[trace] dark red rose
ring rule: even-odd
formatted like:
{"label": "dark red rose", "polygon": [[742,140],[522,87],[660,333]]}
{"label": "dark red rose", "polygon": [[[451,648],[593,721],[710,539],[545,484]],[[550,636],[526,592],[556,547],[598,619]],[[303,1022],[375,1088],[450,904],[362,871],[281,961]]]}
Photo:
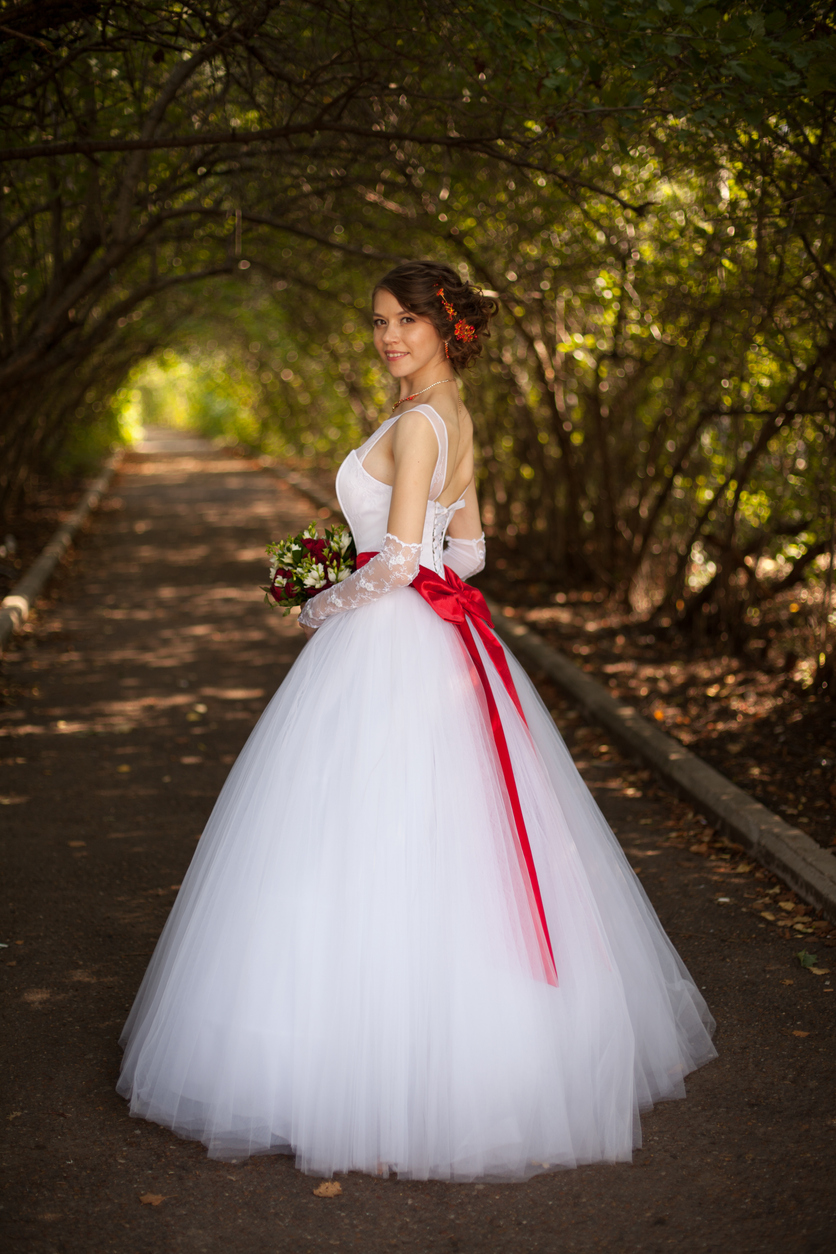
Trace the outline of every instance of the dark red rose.
{"label": "dark red rose", "polygon": [[292,572],[285,568],[277,568],[273,582],[270,588],[270,593],[276,601],[280,603],[285,599],[294,600],[299,593]]}
{"label": "dark red rose", "polygon": [[308,537],[303,540],[303,544],[308,553],[318,561],[322,561],[325,553],[325,540],[319,537],[313,538]]}

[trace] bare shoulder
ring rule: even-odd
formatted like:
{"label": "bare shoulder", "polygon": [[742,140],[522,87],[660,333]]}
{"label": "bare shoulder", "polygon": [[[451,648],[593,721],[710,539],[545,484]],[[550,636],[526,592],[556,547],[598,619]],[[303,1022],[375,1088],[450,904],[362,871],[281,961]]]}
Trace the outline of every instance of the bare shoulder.
{"label": "bare shoulder", "polygon": [[432,407],[444,421],[451,446],[457,447],[472,438],[473,428],[472,419],[466,406],[458,393],[446,388],[441,388],[430,394],[430,403]]}
{"label": "bare shoulder", "polygon": [[455,428],[459,419],[459,415],[463,408],[457,389],[449,387],[438,387],[429,393],[427,400],[432,409],[438,414],[449,428]]}

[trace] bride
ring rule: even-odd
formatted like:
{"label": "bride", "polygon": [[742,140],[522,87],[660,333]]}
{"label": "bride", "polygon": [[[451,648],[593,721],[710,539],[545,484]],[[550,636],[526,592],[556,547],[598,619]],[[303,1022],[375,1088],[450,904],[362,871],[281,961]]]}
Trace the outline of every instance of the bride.
{"label": "bride", "polygon": [[483,567],[485,550],[474,483],[472,421],[458,394],[457,376],[479,353],[495,306],[447,266],[415,261],[392,269],[374,291],[374,343],[401,391],[391,417],[340,466],[336,488],[360,556],[355,574],[307,602],[299,619],[309,641],[250,736],[219,797],[123,1030],[125,1056],[118,1087],[134,1114],[201,1141],[216,1158],[291,1152],[301,1170],[320,1175],[355,1170],[419,1179],[525,1179],[540,1171],[591,1162],[629,1160],[641,1137],[639,1114],[658,1100],[684,1096],[684,1076],[713,1057],[711,1016],[578,772],[530,680],[491,630],[482,598],[464,580]]}

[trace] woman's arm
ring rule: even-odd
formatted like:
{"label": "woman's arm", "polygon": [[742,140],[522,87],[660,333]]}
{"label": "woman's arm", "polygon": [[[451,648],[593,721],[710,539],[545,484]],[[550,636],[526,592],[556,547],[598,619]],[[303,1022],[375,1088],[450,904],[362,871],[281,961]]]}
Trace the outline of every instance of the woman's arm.
{"label": "woman's arm", "polygon": [[403,414],[393,428],[394,479],[385,540],[379,553],[347,579],[317,595],[304,605],[299,621],[304,628],[315,630],[331,615],[368,603],[393,590],[411,583],[418,571],[427,506],[432,479],[439,453],[438,441],[430,421],[420,411],[412,410]]}

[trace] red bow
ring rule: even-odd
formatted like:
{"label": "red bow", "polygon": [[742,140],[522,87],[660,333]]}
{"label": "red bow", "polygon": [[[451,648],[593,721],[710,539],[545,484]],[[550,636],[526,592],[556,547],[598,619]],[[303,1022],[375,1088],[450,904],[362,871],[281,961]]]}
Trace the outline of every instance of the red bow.
{"label": "red bow", "polygon": [[[503,648],[494,632],[491,616],[484,598],[478,590],[465,583],[450,569],[446,567],[446,579],[422,565],[411,585],[441,618],[456,626],[479,676],[487,703],[492,731],[516,827],[520,865],[528,892],[541,957],[547,982],[557,986],[557,973],[536,870],[522,811],[507,742],[489,679],[473,634],[474,629],[482,642],[521,718],[525,719]],[[357,567],[362,567],[375,555],[371,551],[358,554]]]}

